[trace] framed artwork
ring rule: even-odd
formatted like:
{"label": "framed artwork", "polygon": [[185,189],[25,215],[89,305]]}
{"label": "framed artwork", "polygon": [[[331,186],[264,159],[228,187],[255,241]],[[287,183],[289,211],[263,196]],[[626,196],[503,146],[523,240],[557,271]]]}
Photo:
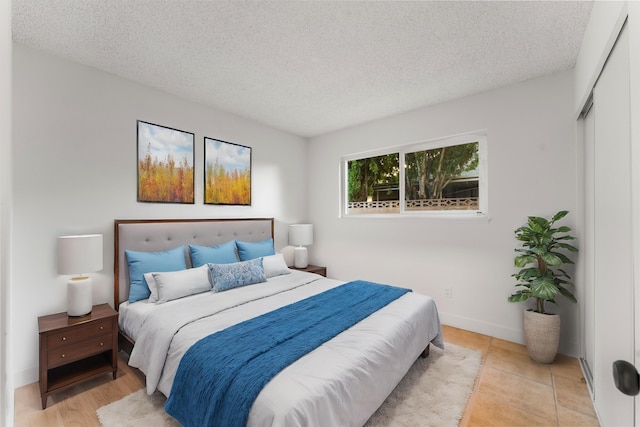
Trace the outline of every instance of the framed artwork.
{"label": "framed artwork", "polygon": [[251,148],[245,146],[205,137],[204,142],[205,150],[204,203],[222,205],[251,205]]}
{"label": "framed artwork", "polygon": [[137,198],[138,202],[152,202],[194,204],[194,133],[187,132],[138,120],[137,125],[138,193]]}

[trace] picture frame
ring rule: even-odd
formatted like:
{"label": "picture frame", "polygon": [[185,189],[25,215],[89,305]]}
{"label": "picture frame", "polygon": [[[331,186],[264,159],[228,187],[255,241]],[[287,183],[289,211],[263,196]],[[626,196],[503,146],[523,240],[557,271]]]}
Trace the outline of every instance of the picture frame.
{"label": "picture frame", "polygon": [[194,204],[194,153],[195,137],[193,133],[138,120],[137,125],[137,202],[166,203]]}
{"label": "picture frame", "polygon": [[252,151],[251,147],[241,145],[212,138],[204,137],[204,204],[251,206],[251,181]]}

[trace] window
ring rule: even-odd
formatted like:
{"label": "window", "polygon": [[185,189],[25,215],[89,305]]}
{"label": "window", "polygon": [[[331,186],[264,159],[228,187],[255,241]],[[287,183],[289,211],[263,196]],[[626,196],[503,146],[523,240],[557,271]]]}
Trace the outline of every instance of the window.
{"label": "window", "polygon": [[486,214],[486,135],[465,135],[343,157],[341,164],[342,178],[342,216],[397,216],[406,215],[475,216]]}

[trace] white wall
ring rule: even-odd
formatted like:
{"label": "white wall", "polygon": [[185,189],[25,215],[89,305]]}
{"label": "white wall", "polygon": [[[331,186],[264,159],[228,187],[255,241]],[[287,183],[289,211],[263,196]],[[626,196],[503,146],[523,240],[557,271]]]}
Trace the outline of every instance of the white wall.
{"label": "white wall", "polygon": [[[567,71],[447,103],[414,111],[311,139],[309,147],[309,219],[315,226],[315,236],[311,254],[312,261],[327,266],[329,276],[344,279],[358,278],[410,287],[436,299],[443,323],[517,342],[524,342],[522,329],[524,304],[507,303],[507,297],[515,290],[513,259],[515,246],[514,229],[525,223],[528,215],[550,215],[562,209],[572,211],[565,224],[575,227],[576,195],[576,139],[573,109],[573,73]],[[339,160],[341,156],[379,148],[421,141],[484,129],[488,132],[489,221],[413,219],[339,219]],[[562,315],[562,334],[560,352],[576,356],[578,348],[577,306],[562,300],[555,311]],[[445,298],[445,287],[453,290],[453,298]]]}
{"label": "white wall", "polygon": [[11,2],[1,2],[0,7],[0,126],[0,425],[13,425],[13,394],[12,382],[9,377],[10,359],[8,352],[9,302],[10,241],[11,203],[11,106]]}
{"label": "white wall", "polygon": [[[276,221],[276,247],[287,245],[287,224],[306,220],[306,144],[304,139],[219,110],[215,110],[97,70],[70,62],[15,44],[13,48],[13,132],[14,206],[11,303],[14,308],[11,349],[16,387],[37,380],[38,352],[37,316],[66,311],[66,278],[56,274],[56,236],[74,233],[104,233],[104,270],[94,276],[94,303],[112,302],[113,270],[113,219],[135,218],[275,217]],[[137,203],[136,123],[138,119],[195,133],[195,185],[196,203],[192,205]],[[252,147],[252,207],[203,205],[203,136],[220,139]]]}

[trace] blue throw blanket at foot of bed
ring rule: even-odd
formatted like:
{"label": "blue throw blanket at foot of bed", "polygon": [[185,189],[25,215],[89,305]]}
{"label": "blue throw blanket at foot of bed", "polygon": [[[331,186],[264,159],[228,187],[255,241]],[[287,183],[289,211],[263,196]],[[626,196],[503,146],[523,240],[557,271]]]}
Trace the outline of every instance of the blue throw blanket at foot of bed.
{"label": "blue throw blanket at foot of bed", "polygon": [[262,389],[277,373],[306,354],[411,290],[361,281],[354,281],[238,324],[208,336],[195,343],[184,355],[179,365],[165,409],[185,426],[222,426],[226,427],[245,426],[251,406]]}

